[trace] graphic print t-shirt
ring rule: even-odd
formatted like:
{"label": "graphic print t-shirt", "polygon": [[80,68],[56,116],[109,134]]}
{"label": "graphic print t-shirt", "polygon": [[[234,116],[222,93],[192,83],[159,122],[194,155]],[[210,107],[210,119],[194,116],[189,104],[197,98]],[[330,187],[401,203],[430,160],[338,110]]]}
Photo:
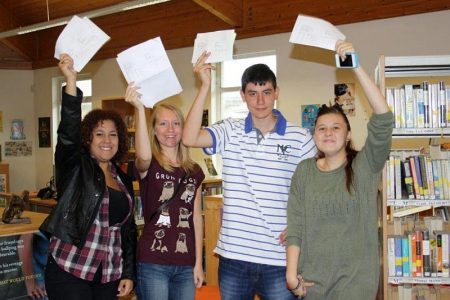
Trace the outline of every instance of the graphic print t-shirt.
{"label": "graphic print t-shirt", "polygon": [[[195,238],[193,218],[194,214],[194,202],[197,190],[200,186],[205,176],[198,164],[196,171],[186,176],[182,183],[179,183],[184,173],[183,169],[175,168],[172,172],[168,172],[161,167],[157,160],[153,158],[146,176],[140,180],[140,189],[143,213],[145,222],[144,231],[138,243],[138,250],[137,257],[138,261],[152,263],[168,265],[186,265],[193,266],[195,263]],[[149,223],[149,218],[153,212],[173,195],[179,184],[181,184],[176,195],[167,208],[157,215]]]}

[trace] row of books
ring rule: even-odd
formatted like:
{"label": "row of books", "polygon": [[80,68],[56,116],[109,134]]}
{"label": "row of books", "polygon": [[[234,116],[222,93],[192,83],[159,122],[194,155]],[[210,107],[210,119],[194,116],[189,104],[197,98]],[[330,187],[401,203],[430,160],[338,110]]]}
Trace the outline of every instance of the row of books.
{"label": "row of books", "polygon": [[128,138],[128,146],[129,150],[135,150],[135,139],[134,135],[129,135]]}
{"label": "row of books", "polygon": [[395,128],[435,128],[450,127],[450,88],[446,88],[443,80],[436,83],[429,83],[425,81],[420,84],[405,84],[401,87],[386,87],[386,99],[395,117]]}
{"label": "row of books", "polygon": [[402,235],[388,235],[388,275],[398,277],[439,277],[450,278],[449,266],[450,256],[450,231],[431,231],[428,229],[417,229],[407,232]]}
{"label": "row of books", "polygon": [[407,285],[389,286],[388,289],[388,299],[393,300],[439,300],[450,299],[450,287],[446,286],[424,285],[413,285],[405,284]]}
{"label": "row of books", "polygon": [[127,129],[134,129],[135,127],[135,120],[134,115],[127,115],[125,116],[124,117],[124,121],[127,127]]}
{"label": "row of books", "polygon": [[441,200],[446,199],[450,199],[450,159],[433,159],[425,155],[415,155],[407,157],[403,160],[400,156],[394,155],[390,155],[387,165],[387,199],[437,199]]}

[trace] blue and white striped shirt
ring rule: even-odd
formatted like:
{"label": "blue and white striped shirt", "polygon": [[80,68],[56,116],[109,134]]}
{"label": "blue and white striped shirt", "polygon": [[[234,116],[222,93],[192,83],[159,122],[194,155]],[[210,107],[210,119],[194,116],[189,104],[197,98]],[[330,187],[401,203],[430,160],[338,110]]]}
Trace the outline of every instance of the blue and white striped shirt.
{"label": "blue and white striped shirt", "polygon": [[286,210],[291,178],[299,162],[316,154],[316,148],[308,130],[287,122],[278,110],[273,110],[274,115],[278,118],[274,131],[263,137],[259,130],[253,128],[250,114],[244,119],[226,119],[207,128],[213,139],[213,146],[203,150],[208,154],[222,154],[223,168],[222,177],[223,181],[224,201],[222,223],[220,234],[215,252],[223,257],[256,263],[280,266],[285,266],[285,247],[279,244],[278,238],[280,233],[287,227]]}

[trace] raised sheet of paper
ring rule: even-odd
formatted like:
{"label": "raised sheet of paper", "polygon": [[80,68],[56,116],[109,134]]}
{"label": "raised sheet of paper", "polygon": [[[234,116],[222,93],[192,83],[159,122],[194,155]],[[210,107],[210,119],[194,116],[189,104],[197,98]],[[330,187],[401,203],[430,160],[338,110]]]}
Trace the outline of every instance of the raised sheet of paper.
{"label": "raised sheet of paper", "polygon": [[194,47],[192,59],[192,63],[195,63],[200,55],[205,51],[211,52],[211,56],[207,59],[206,63],[215,63],[233,59],[232,58],[233,52],[233,47],[236,36],[235,30],[223,30],[219,31],[204,33],[198,33],[194,43]]}
{"label": "raised sheet of paper", "polygon": [[69,22],[65,27],[58,38],[56,44],[54,57],[59,60],[61,53],[66,53],[70,55],[74,61],[74,69],[79,73],[83,68],[92,58],[95,54],[110,38],[106,33],[105,33],[96,25],[92,21],[85,17],[81,18],[77,16],[73,16]]}
{"label": "raised sheet of paper", "polygon": [[311,17],[303,15],[299,15],[297,19],[290,37],[289,42],[293,43],[300,44],[328,49],[334,51],[337,40],[345,40],[345,35],[340,32],[335,26],[328,22],[319,18]]}
{"label": "raised sheet of paper", "polygon": [[128,83],[133,82],[136,86],[140,87],[139,91],[142,103],[147,107],[153,107],[155,103],[168,97],[172,96],[181,92],[182,88],[172,67],[162,43],[160,36],[132,47],[118,54],[117,61],[122,72],[125,78]]}

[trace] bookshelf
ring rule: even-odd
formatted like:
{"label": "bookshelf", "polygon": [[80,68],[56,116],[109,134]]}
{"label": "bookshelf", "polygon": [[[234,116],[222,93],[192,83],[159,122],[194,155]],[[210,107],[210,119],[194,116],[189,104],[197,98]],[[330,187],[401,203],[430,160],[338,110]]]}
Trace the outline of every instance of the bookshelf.
{"label": "bookshelf", "polygon": [[[400,235],[411,239],[415,232],[422,238],[425,231],[430,234],[430,239],[424,243],[422,239],[418,242],[422,248],[422,262],[424,251],[426,260],[433,264],[436,237],[438,232],[435,227],[450,234],[449,224],[436,215],[440,207],[450,206],[450,195],[443,192],[444,180],[450,186],[449,176],[442,172],[436,181],[434,170],[440,169],[431,164],[432,159],[442,161],[449,165],[449,152],[440,150],[438,144],[447,140],[450,136],[450,56],[415,56],[393,57],[380,56],[375,72],[375,80],[384,94],[394,114],[396,122],[393,134],[393,148],[382,175],[382,193],[380,222],[381,226],[382,255],[381,259],[383,299],[402,299],[399,295],[423,288],[430,293],[441,293],[439,285],[450,285],[450,278],[436,272],[434,274],[430,265],[430,275],[422,269],[422,276],[406,263],[406,276],[391,276],[397,274],[393,269],[393,242]],[[425,170],[430,170],[429,173],[423,172],[431,184],[429,193],[416,192],[412,179],[409,192],[405,179],[405,169],[414,167],[407,163],[414,156],[430,157],[431,169],[425,163]],[[440,182],[441,189],[439,196],[435,192],[434,182]],[[417,255],[417,250],[410,244],[406,248]],[[400,268],[405,268],[404,252],[400,256],[402,263]],[[406,254],[406,262],[413,264],[408,259],[413,255]],[[424,146],[434,151],[424,152]],[[393,162],[392,157],[398,158],[399,163]],[[440,92],[442,85],[445,89],[441,95]]]}
{"label": "bookshelf", "polygon": [[7,163],[0,163],[0,192],[8,192],[10,191],[9,176],[9,164]]}

